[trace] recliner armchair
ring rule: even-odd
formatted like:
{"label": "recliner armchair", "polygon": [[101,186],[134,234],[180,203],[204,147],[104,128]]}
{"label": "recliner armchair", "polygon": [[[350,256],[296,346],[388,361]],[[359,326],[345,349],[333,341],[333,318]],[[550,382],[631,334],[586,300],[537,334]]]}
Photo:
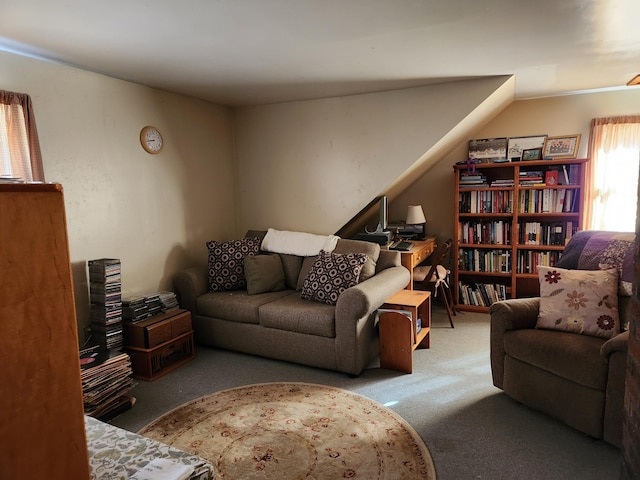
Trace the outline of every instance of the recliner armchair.
{"label": "recliner armchair", "polygon": [[[578,430],[619,447],[622,441],[623,408],[629,332],[625,330],[609,339],[563,331],[536,329],[540,298],[521,298],[494,303],[491,307],[490,355],[493,383],[516,401],[554,417]],[[608,232],[586,231],[576,233],[566,247],[558,267],[571,269],[594,270],[611,259],[602,257],[612,243],[617,241],[616,248],[621,248],[620,235],[630,235]],[[625,325],[631,313],[630,296],[618,296],[618,308],[621,325]],[[628,249],[624,265],[618,265],[622,273],[622,280],[629,281],[629,260],[633,255],[634,236],[632,241],[625,240]]]}

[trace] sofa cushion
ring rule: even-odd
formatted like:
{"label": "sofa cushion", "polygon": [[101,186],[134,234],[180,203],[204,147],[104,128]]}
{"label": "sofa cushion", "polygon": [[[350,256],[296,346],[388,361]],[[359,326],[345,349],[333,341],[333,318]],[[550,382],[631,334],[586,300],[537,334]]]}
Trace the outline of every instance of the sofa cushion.
{"label": "sofa cushion", "polygon": [[380,254],[380,245],[376,243],[358,240],[339,239],[333,252],[334,253],[346,254],[351,253],[362,253],[368,256],[367,261],[363,267],[361,272],[359,281],[363,281],[375,275],[376,271],[376,263]]}
{"label": "sofa cushion", "polygon": [[265,327],[331,338],[335,338],[335,306],[301,299],[299,292],[263,305],[259,307],[260,325]]}
{"label": "sofa cushion", "polygon": [[298,256],[294,255],[284,254],[276,254],[280,256],[285,277],[285,281],[287,288],[292,289],[297,289],[297,284],[303,262],[303,257]]}
{"label": "sofa cushion", "polygon": [[347,289],[358,284],[361,271],[367,260],[367,255],[359,253],[339,254],[321,251],[317,259],[312,266],[305,280],[301,294],[301,298],[334,305],[336,304],[340,295]]}
{"label": "sofa cushion", "polygon": [[249,295],[253,295],[268,292],[285,290],[285,277],[281,259],[279,255],[250,255],[244,258],[244,269],[247,286],[247,291]]}
{"label": "sofa cushion", "polygon": [[570,270],[553,267],[538,266],[540,286],[540,309],[536,325],[537,328],[560,330],[581,334],[609,338],[620,332],[617,289],[618,274],[616,269],[600,270]]}
{"label": "sofa cushion", "polygon": [[259,324],[258,311],[260,306],[291,294],[292,290],[285,290],[277,292],[269,292],[256,295],[249,295],[246,290],[230,291],[212,293],[207,293],[197,298],[197,307],[198,315],[243,323]]}
{"label": "sofa cushion", "polygon": [[259,252],[260,243],[258,238],[245,238],[225,242],[209,241],[205,244],[209,250],[208,259],[208,266],[209,288],[211,292],[215,292],[244,289],[246,286],[246,282],[244,272],[244,257],[251,255],[257,255]]}
{"label": "sofa cushion", "polygon": [[577,335],[567,332],[562,332],[547,330],[525,329],[507,331],[504,335],[504,345],[505,353],[509,356],[584,386],[603,391],[606,387],[608,371],[606,361],[600,353],[600,349],[606,340],[595,336]]}
{"label": "sofa cushion", "polygon": [[312,267],[316,260],[317,260],[318,256],[304,257],[302,262],[301,267],[297,281],[296,290],[300,291],[303,289],[305,281]]}

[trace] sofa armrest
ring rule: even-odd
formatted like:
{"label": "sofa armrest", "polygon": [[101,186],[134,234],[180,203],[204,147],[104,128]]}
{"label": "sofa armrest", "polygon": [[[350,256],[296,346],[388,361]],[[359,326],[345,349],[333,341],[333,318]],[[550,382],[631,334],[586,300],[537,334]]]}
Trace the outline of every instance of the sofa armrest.
{"label": "sofa armrest", "polygon": [[600,350],[601,355],[607,359],[613,354],[617,352],[621,352],[625,354],[625,357],[628,351],[629,331],[627,330],[611,338],[605,342],[602,346]]}
{"label": "sofa armrest", "polygon": [[378,273],[388,268],[397,266],[401,266],[401,255],[399,251],[397,251],[382,249],[380,252],[379,257],[376,264],[376,272]]}
{"label": "sofa armrest", "polygon": [[208,271],[206,267],[193,267],[180,271],[174,278],[174,283],[179,303],[181,307],[190,311],[193,317],[197,312],[197,308],[196,301],[198,297],[208,292],[209,288],[208,281]]}
{"label": "sofa armrest", "polygon": [[336,305],[335,318],[337,359],[340,363],[339,370],[355,374],[360,374],[359,367],[370,355],[369,346],[375,334],[375,317],[374,312],[389,298],[399,291],[405,288],[410,278],[409,272],[405,267],[396,266],[387,268],[368,279],[344,291],[340,296]]}
{"label": "sofa armrest", "polygon": [[531,298],[513,299],[497,302],[491,305],[490,310],[490,358],[493,382],[496,387],[503,389],[505,351],[504,346],[504,334],[511,330],[534,328],[536,323],[539,310],[539,298]]}
{"label": "sofa armrest", "polygon": [[367,316],[380,307],[386,300],[399,291],[405,288],[410,279],[409,272],[405,267],[399,266],[387,268],[368,279],[344,291],[340,296],[336,305],[336,315],[337,329],[343,320],[349,322]]}
{"label": "sofa armrest", "polygon": [[529,298],[513,299],[497,302],[491,305],[490,311],[492,330],[494,327],[503,331],[520,329],[525,328],[535,328],[539,311],[539,297]]}

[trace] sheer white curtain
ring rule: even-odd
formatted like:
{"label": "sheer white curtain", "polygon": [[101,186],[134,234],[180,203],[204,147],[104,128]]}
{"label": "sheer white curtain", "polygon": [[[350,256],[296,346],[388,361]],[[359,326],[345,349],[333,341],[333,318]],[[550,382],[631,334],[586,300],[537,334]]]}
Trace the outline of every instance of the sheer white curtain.
{"label": "sheer white curtain", "polygon": [[587,181],[587,193],[585,205],[585,225],[586,229],[635,232],[638,183],[638,176],[640,164],[640,115],[600,118],[592,119],[589,152],[590,158]]}
{"label": "sheer white curtain", "polygon": [[28,95],[0,90],[0,176],[20,178],[25,181],[44,181],[44,175],[40,149],[31,100]]}

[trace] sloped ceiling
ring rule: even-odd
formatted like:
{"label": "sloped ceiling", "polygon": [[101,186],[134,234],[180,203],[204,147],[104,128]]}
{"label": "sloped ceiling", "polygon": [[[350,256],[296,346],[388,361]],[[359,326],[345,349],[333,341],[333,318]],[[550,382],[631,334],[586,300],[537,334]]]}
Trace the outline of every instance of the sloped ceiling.
{"label": "sloped ceiling", "polygon": [[83,0],[1,0],[0,48],[38,57],[226,105],[253,105],[348,95],[418,86],[486,76],[514,75],[516,99],[546,96],[581,90],[619,87],[640,71],[640,3],[636,0],[482,0],[302,0],[153,0],[96,2]]}

